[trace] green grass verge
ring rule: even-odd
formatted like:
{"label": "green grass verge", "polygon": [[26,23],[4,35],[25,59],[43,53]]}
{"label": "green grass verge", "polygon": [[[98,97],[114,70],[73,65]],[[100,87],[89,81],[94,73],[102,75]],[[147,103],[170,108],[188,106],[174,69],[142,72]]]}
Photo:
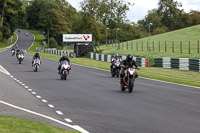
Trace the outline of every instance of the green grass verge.
{"label": "green grass verge", "polygon": [[[10,46],[15,43],[17,39],[17,35],[14,33],[12,43],[7,40],[1,41],[0,42],[0,48],[5,48],[9,46]],[[1,49],[1,51],[2,51],[2,50]]]}
{"label": "green grass verge", "polygon": [[33,121],[27,120],[22,118],[18,118],[5,116],[0,116],[0,133],[79,133],[75,131],[67,131],[62,129],[56,128],[50,125],[44,123]]}
{"label": "green grass verge", "polygon": [[0,49],[0,51],[4,51],[6,49]]}
{"label": "green grass verge", "polygon": [[[189,71],[180,70],[176,69],[167,69],[161,68],[150,67],[146,68],[141,68],[141,70],[137,71],[139,75],[139,76],[149,78],[154,79],[171,82],[178,83],[186,85],[196,86],[200,87],[200,76],[199,72]],[[110,64],[111,63],[98,61],[87,58],[70,58],[70,61],[73,63],[87,66],[104,69],[106,70],[110,70]],[[51,54],[44,53],[40,53],[41,57],[49,58],[57,60],[59,60],[60,56]],[[37,42],[33,43],[39,46],[37,43],[38,41],[42,42],[42,39],[38,39],[37,36],[39,36],[40,35],[36,35],[36,37]],[[36,52],[29,50],[28,51],[29,53],[33,54]],[[40,33],[41,34],[40,32],[36,32],[36,33]],[[40,42],[40,46],[42,46]]]}
{"label": "green grass verge", "polygon": [[[131,53],[135,56],[143,57],[158,58],[162,57],[181,58],[200,58],[200,54],[197,53],[197,41],[200,40],[200,25],[182,29],[153,36],[150,37],[151,43],[151,51],[147,51],[147,42],[149,41],[149,37],[144,38],[131,41],[128,42],[128,50],[127,47],[127,42],[125,43],[124,48],[122,50],[123,46],[121,42],[120,46],[120,50],[117,50],[117,47],[113,47],[116,45],[111,45],[108,47],[104,46],[100,46],[100,49],[101,53],[106,54],[113,54],[117,53],[123,55],[128,55],[126,54]],[[180,52],[180,41],[182,41],[182,55]],[[174,43],[174,54],[172,51],[172,40]],[[190,42],[191,54],[189,54],[189,40]],[[167,52],[165,52],[165,40],[166,42]],[[160,53],[159,50],[159,40],[160,42]],[[143,52],[142,49],[142,41],[143,43]],[[154,43],[154,52],[153,49],[153,41]],[[133,42],[133,50],[131,47]],[[137,49],[137,45],[138,47],[138,52]]]}

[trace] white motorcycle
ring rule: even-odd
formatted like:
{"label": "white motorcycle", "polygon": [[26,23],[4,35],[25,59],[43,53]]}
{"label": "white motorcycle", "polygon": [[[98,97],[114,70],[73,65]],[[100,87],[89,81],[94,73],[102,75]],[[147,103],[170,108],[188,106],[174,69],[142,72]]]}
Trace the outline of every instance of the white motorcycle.
{"label": "white motorcycle", "polygon": [[19,63],[20,65],[23,60],[24,59],[24,55],[22,54],[20,54],[17,56],[18,58]]}
{"label": "white motorcycle", "polygon": [[61,79],[62,79],[66,80],[68,75],[69,75],[70,66],[69,62],[65,61],[63,61],[61,65],[60,74]]}
{"label": "white motorcycle", "polygon": [[37,72],[39,68],[41,63],[39,59],[40,58],[36,58],[33,63],[33,68],[35,72]]}

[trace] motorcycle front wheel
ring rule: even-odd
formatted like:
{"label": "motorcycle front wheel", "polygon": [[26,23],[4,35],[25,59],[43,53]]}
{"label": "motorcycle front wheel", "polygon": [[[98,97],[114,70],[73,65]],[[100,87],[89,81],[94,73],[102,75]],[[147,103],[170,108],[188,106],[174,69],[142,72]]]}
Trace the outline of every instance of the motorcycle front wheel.
{"label": "motorcycle front wheel", "polygon": [[133,89],[133,79],[130,79],[129,81],[128,88],[128,92],[131,93]]}

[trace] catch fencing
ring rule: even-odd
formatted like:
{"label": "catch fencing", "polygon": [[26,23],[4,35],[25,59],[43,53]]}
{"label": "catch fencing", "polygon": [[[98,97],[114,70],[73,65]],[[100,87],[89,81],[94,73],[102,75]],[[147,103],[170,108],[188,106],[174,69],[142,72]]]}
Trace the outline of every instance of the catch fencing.
{"label": "catch fencing", "polygon": [[157,67],[170,68],[174,68],[182,70],[191,70],[200,72],[200,59],[196,59],[182,58],[155,58],[155,66]]}
{"label": "catch fencing", "polygon": [[[90,58],[96,60],[100,61],[111,62],[111,59],[115,56],[113,55],[107,55],[103,54],[93,53],[91,51],[90,56]],[[133,60],[135,60],[139,66],[143,67],[147,67],[148,65],[148,59],[147,58],[133,57]],[[126,56],[122,55],[120,56],[119,57],[123,60],[127,59],[126,58]]]}

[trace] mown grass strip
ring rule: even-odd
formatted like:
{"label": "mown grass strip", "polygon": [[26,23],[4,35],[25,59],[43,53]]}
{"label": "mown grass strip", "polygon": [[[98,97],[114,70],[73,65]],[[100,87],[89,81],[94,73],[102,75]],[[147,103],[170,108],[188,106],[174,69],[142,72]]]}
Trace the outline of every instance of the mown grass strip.
{"label": "mown grass strip", "polygon": [[0,133],[79,133],[76,131],[69,131],[62,129],[57,128],[47,124],[41,122],[33,121],[21,118],[10,117],[6,116],[0,116]]}

